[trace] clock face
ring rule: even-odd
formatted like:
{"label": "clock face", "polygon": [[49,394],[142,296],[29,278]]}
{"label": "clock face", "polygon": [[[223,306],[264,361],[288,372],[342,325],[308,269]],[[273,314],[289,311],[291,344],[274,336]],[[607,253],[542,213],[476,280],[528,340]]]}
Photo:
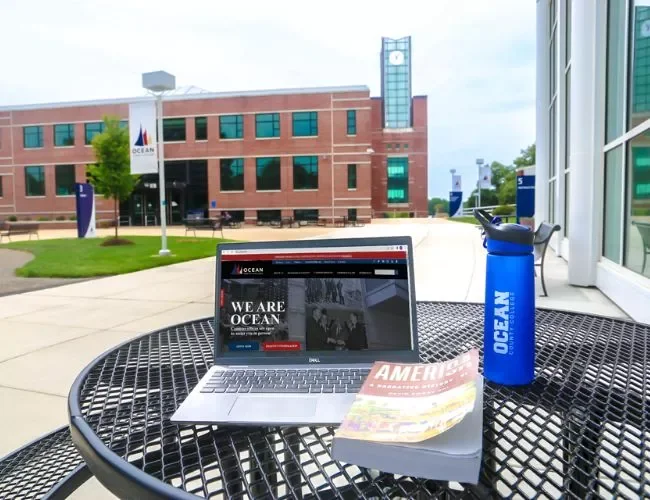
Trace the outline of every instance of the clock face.
{"label": "clock face", "polygon": [[650,20],[647,20],[642,23],[640,29],[642,38],[643,37],[650,37]]}
{"label": "clock face", "polygon": [[404,60],[404,54],[400,51],[396,50],[389,53],[389,60],[390,64],[395,65],[399,65],[403,64]]}

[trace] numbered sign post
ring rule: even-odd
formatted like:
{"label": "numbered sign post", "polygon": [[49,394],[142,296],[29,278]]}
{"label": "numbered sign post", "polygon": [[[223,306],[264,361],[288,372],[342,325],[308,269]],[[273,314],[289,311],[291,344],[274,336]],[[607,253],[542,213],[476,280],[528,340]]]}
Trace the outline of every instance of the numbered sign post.
{"label": "numbered sign post", "polygon": [[96,214],[94,190],[92,185],[85,183],[76,183],[75,187],[76,207],[78,238],[88,238],[96,236]]}

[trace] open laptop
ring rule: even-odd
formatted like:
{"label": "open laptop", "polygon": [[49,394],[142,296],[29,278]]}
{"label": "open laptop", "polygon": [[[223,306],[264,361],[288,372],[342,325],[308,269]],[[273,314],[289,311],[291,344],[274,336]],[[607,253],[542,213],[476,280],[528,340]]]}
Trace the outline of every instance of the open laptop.
{"label": "open laptop", "polygon": [[260,425],[338,424],[342,421],[374,361],[418,362],[412,239],[408,236],[388,237],[220,244],[217,250],[214,364],[173,415],[170,421],[178,423]]}

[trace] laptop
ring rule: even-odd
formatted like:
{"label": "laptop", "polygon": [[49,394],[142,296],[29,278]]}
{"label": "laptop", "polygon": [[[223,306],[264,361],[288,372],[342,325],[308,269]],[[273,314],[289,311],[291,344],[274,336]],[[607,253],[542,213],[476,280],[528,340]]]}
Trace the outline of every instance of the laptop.
{"label": "laptop", "polygon": [[418,347],[412,239],[407,236],[219,244],[217,249],[214,333],[214,364],[173,415],[171,422],[187,424],[294,425],[335,425],[342,421],[375,361],[418,362]]}

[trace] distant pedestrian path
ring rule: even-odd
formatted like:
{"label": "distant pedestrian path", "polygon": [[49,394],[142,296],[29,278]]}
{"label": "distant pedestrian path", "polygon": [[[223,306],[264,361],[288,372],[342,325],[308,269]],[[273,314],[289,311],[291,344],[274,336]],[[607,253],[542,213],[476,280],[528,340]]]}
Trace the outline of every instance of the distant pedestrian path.
{"label": "distant pedestrian path", "polygon": [[76,279],[46,278],[24,278],[15,276],[14,272],[17,268],[21,267],[34,258],[32,254],[20,251],[4,249],[0,249],[0,296],[8,295],[49,288],[77,282],[84,280]]}

